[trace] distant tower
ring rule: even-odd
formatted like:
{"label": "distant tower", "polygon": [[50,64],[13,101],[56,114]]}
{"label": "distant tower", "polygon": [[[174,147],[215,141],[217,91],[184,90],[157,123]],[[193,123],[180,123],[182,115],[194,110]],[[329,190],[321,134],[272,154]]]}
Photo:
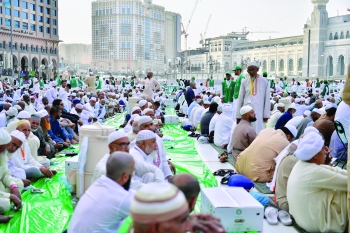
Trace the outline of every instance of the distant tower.
{"label": "distant tower", "polygon": [[326,9],[326,5],[330,0],[311,0],[312,4],[314,5],[314,9],[312,13],[311,17],[304,26],[303,53],[303,77],[313,77],[322,76],[326,75],[323,72],[325,64],[324,59],[327,58],[320,56],[324,54],[325,46],[325,42],[327,39],[328,13]]}

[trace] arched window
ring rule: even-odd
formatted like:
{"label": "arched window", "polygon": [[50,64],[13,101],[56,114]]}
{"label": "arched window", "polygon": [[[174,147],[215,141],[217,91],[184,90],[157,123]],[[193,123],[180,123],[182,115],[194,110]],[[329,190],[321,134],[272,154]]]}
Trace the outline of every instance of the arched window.
{"label": "arched window", "polygon": [[345,66],[344,57],[345,56],[341,55],[338,60],[339,61],[338,65],[339,73],[340,75],[344,75],[345,73]]}
{"label": "arched window", "polygon": [[349,39],[350,37],[350,32],[348,30],[346,34],[346,39]]}
{"label": "arched window", "polygon": [[339,38],[337,31],[334,36],[334,40],[338,40]]}
{"label": "arched window", "polygon": [[270,66],[270,70],[271,72],[275,72],[276,70],[276,65],[274,60],[272,60]]}
{"label": "arched window", "polygon": [[303,60],[301,57],[298,61],[298,71],[302,71],[303,61]]}
{"label": "arched window", "polygon": [[340,35],[340,39],[344,39],[344,32],[342,31]]}
{"label": "arched window", "polygon": [[279,71],[284,71],[284,61],[282,58],[279,63]]}
{"label": "arched window", "polygon": [[288,63],[288,70],[289,72],[293,72],[294,68],[294,66],[293,59],[290,59]]}
{"label": "arched window", "polygon": [[334,34],[330,33],[329,40],[333,40],[333,35]]}
{"label": "arched window", "polygon": [[267,63],[265,59],[262,64],[263,68],[263,71],[266,71],[267,69]]}

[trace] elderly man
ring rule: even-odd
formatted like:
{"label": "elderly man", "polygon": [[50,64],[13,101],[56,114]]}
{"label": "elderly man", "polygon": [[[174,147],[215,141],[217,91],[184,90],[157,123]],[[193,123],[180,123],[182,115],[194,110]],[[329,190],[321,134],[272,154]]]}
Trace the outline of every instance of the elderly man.
{"label": "elderly man", "polygon": [[[51,170],[47,167],[42,165],[34,159],[32,155],[28,144],[26,139],[27,139],[30,133],[30,122],[26,120],[22,120],[18,122],[17,130],[12,132],[11,136],[17,137],[17,138],[22,140],[22,146],[15,151],[10,153],[13,153],[12,157],[14,160],[15,167],[24,170],[27,178],[29,179],[34,178],[38,178],[44,176],[50,178],[55,174],[56,174],[56,170]],[[16,136],[21,134],[22,132],[25,136],[25,141],[20,135],[21,139]]]}
{"label": "elderly man", "polygon": [[[112,153],[117,152],[129,152],[129,146],[130,142],[126,134],[122,131],[116,131],[109,135],[108,140],[108,144],[110,153],[106,154],[98,163],[96,166],[92,180],[92,184],[93,183],[102,176],[106,174],[106,164],[108,159]],[[141,177],[141,182],[133,177],[131,185],[132,189],[138,189],[143,183],[158,182],[164,182],[164,176],[162,171],[153,165],[147,163],[140,160],[135,159],[135,173],[136,177]]]}
{"label": "elderly man", "polygon": [[269,121],[268,119],[268,124],[267,128],[275,128],[275,126],[278,120],[282,115],[285,111],[285,105],[282,103],[278,103],[277,105],[276,103],[277,109],[271,112],[271,115]]}
{"label": "elderly man", "polygon": [[287,122],[293,118],[293,114],[296,112],[296,108],[294,103],[289,106],[287,111],[277,120],[275,127],[276,130],[283,128],[287,123]]}
{"label": "elderly man", "polygon": [[348,176],[347,171],[339,168],[325,165],[326,158],[329,154],[328,148],[324,144],[325,142],[320,134],[314,132],[310,132],[300,139],[297,150],[294,153],[297,158],[301,160],[295,164],[289,178],[287,186],[287,197],[289,204],[289,209],[297,224],[308,232],[344,232],[347,225],[347,182]]}
{"label": "elderly man", "polygon": [[8,110],[2,113],[0,113],[0,128],[4,128],[7,127],[8,123],[15,117],[16,117],[16,116],[18,112],[16,108],[12,107],[11,106]]}
{"label": "elderly man", "polygon": [[304,134],[305,129],[308,127],[313,126],[314,122],[318,120],[321,116],[323,113],[320,109],[316,108],[314,108],[311,113],[310,116],[306,117],[300,121],[297,127],[298,132],[296,137],[295,138],[295,139],[299,139],[302,134]]}
{"label": "elderly man", "polygon": [[39,111],[44,109],[49,103],[48,98],[47,97],[43,97],[41,100],[42,103],[38,104],[37,109]]}
{"label": "elderly man", "polygon": [[335,130],[334,121],[335,115],[337,110],[336,105],[334,105],[330,104],[326,106],[326,116],[315,121],[314,125],[313,125],[323,136],[325,141],[325,145],[328,146],[330,145],[331,136]]}
{"label": "elderly man", "polygon": [[270,86],[268,81],[264,78],[258,75],[259,68],[256,62],[252,62],[248,64],[248,71],[250,78],[245,79],[242,81],[238,99],[237,100],[237,107],[236,114],[237,120],[240,120],[241,115],[240,114],[240,108],[247,105],[251,105],[255,111],[257,115],[256,114],[257,121],[251,124],[254,129],[255,129],[257,134],[262,130],[265,129],[265,124],[270,117]]}
{"label": "elderly man", "polygon": [[[12,139],[8,132],[5,130],[0,130],[0,166],[1,164],[0,171],[0,214],[3,214],[11,209],[11,201],[17,209],[14,210],[18,211],[21,207],[22,203],[20,194],[23,188],[23,182],[20,180],[13,177],[8,169],[8,159],[6,154],[6,150]],[[9,222],[12,216],[4,216],[0,215],[0,223],[5,223]]]}
{"label": "elderly man", "polygon": [[256,121],[256,116],[254,110],[251,106],[243,106],[240,111],[241,115],[241,120],[237,126],[235,128],[232,133],[230,146],[232,146],[232,148],[228,148],[229,152],[230,151],[232,150],[232,154],[234,163],[236,163],[238,155],[247,148],[248,148],[250,144],[254,141],[256,137],[256,133],[252,126],[250,124],[255,121]]}
{"label": "elderly man", "polygon": [[276,163],[275,163],[274,159],[293,139],[296,136],[297,132],[296,128],[293,126],[286,126],[279,130],[269,129],[262,130],[255,139],[249,146],[249,147],[239,154],[236,165],[236,169],[237,173],[241,174],[252,180],[254,182],[270,182],[273,177]]}
{"label": "elderly man", "polygon": [[323,107],[323,104],[322,99],[317,99],[314,104],[311,105],[309,109],[311,111],[316,108],[317,109],[319,109]]}
{"label": "elderly man", "polygon": [[89,102],[84,105],[85,109],[90,112],[92,117],[96,117],[97,118],[99,110],[98,105],[96,102],[98,100],[94,97],[92,97]]}
{"label": "elderly man", "polygon": [[25,104],[25,106],[24,110],[30,113],[30,114],[34,114],[36,111],[33,104],[30,102],[30,98],[29,95],[25,94],[24,94],[22,98]]}
{"label": "elderly man", "polygon": [[219,147],[226,148],[229,143],[229,139],[232,126],[234,122],[233,123],[232,114],[232,105],[230,104],[224,104],[222,113],[217,119],[217,121],[215,125],[214,144]]}
{"label": "elderly man", "polygon": [[135,162],[132,156],[124,152],[115,152],[108,156],[105,167],[106,171],[106,175],[103,175],[92,184],[80,200],[74,212],[68,228],[68,232],[105,232],[116,233],[121,223],[130,213],[130,205],[133,195],[129,190],[131,181],[135,168]]}

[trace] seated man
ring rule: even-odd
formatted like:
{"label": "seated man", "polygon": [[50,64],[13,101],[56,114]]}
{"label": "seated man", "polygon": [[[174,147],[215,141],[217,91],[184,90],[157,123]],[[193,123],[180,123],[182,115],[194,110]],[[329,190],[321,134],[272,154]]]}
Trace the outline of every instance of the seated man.
{"label": "seated man", "polygon": [[85,110],[84,111],[84,106],[82,104],[78,103],[75,107],[76,108],[72,109],[70,113],[79,117],[78,124],[80,126],[84,125],[88,125],[92,123],[92,121],[93,117],[91,116],[89,111]]}
{"label": "seated man", "polygon": [[73,138],[71,136],[66,134],[62,127],[60,125],[58,121],[60,118],[62,114],[62,110],[60,108],[53,106],[50,110],[50,122],[51,128],[48,132],[48,133],[54,142],[62,144],[66,147],[68,147],[71,145],[71,141],[69,141]]}
{"label": "seated man", "polygon": [[339,168],[326,165],[329,153],[328,149],[324,144],[325,142],[320,134],[314,132],[310,132],[300,139],[297,150],[294,153],[297,158],[301,160],[295,164],[289,178],[287,186],[287,197],[289,205],[289,210],[298,225],[308,232],[344,232],[347,225],[347,182],[348,176],[347,171]]}
{"label": "seated man", "polygon": [[330,145],[331,137],[333,133],[335,130],[334,122],[335,116],[337,109],[335,106],[331,105],[328,105],[325,107],[326,111],[326,116],[321,118],[316,121],[315,122],[313,126],[323,135],[325,141],[325,145],[328,147]]}
{"label": "seated man", "polygon": [[[55,174],[56,174],[56,170],[51,170],[47,167],[42,165],[35,160],[31,154],[29,146],[27,142],[27,138],[30,132],[30,122],[26,120],[22,120],[18,122],[17,130],[12,132],[11,135],[21,141],[22,145],[14,151],[8,151],[13,154],[10,156],[13,161],[16,168],[24,170],[25,174],[25,177],[16,177],[18,178],[25,179],[38,178],[44,176],[50,178]],[[23,141],[23,135],[25,136]]]}
{"label": "seated man", "polygon": [[105,232],[116,233],[121,223],[130,213],[130,205],[133,195],[129,190],[131,181],[135,167],[135,163],[133,157],[124,152],[113,152],[108,158],[106,165],[106,175],[103,175],[91,185],[79,201],[77,206],[74,212],[68,228],[68,233],[83,232]]}
{"label": "seated man", "polygon": [[220,106],[222,105],[218,106],[216,114],[214,115],[210,122],[209,127],[209,131],[210,139],[211,137],[213,141],[214,136],[215,126],[218,118],[222,113],[222,106]]}
{"label": "seated man", "polygon": [[194,112],[193,119],[192,124],[193,122],[193,127],[197,128],[200,123],[201,118],[204,111],[209,108],[210,104],[210,102],[209,101],[205,101],[203,104],[203,106],[198,107]]}
{"label": "seated man", "polygon": [[230,104],[224,104],[222,113],[217,119],[217,121],[215,127],[214,144],[219,147],[226,148],[229,143],[230,134],[233,123],[232,114],[232,105]]}
{"label": "seated man", "polygon": [[275,128],[275,126],[278,120],[282,115],[285,111],[285,105],[283,103],[279,103],[275,106],[277,106],[277,110],[272,111],[271,114],[269,121],[268,119],[268,124],[267,128]]}
{"label": "seated man", "polygon": [[296,128],[297,128],[298,132],[296,137],[295,138],[295,139],[299,139],[299,138],[304,132],[307,127],[313,126],[314,122],[318,120],[322,114],[322,112],[320,109],[316,108],[314,108],[311,113],[310,116],[305,118],[300,121]]}
{"label": "seated man", "polygon": [[297,127],[300,122],[304,119],[308,117],[310,117],[311,112],[308,110],[306,110],[302,115],[294,117],[285,124],[288,125],[292,125],[296,127]]}
{"label": "seated man", "polygon": [[276,162],[275,164],[274,158],[290,143],[297,132],[295,126],[286,126],[279,130],[269,129],[265,129],[260,132],[253,142],[249,147],[239,154],[236,165],[236,172],[245,176],[254,182],[269,182],[272,180],[275,169]]}
{"label": "seated man", "polygon": [[[123,131],[119,130],[120,131],[116,131],[109,135],[108,140],[108,144],[110,153],[106,154],[98,163],[96,166],[92,180],[92,184],[93,183],[102,176],[106,174],[106,164],[108,159],[112,153],[117,152],[129,152],[129,140],[127,136]],[[135,159],[135,175],[142,178],[142,183],[159,182],[164,182],[164,176],[162,171],[153,165],[147,163],[140,160]],[[133,177],[131,185],[132,189],[137,189],[143,184]]]}
{"label": "seated man", "polygon": [[[127,137],[128,137],[130,142],[133,142],[136,138],[139,131],[138,121],[140,117],[136,117],[133,122],[132,126],[132,130],[131,130],[127,133]],[[130,146],[133,147],[133,146],[134,145]]]}
{"label": "seated man", "polygon": [[247,105],[248,106],[243,106],[240,111],[241,116],[242,116],[241,120],[237,126],[235,128],[232,133],[230,146],[232,146],[232,148],[228,148],[229,152],[230,151],[232,150],[233,162],[236,163],[238,155],[247,148],[248,148],[251,143],[253,142],[256,137],[256,133],[254,128],[252,127],[250,123],[255,122],[256,118],[254,110],[252,107]]}
{"label": "seated man", "polygon": [[212,119],[217,111],[218,105],[216,102],[212,102],[214,103],[211,103],[209,109],[202,117],[200,121],[200,126],[201,134],[204,135],[209,135],[209,127],[211,119]]}
{"label": "seated man", "polygon": [[296,111],[296,107],[294,103],[292,103],[289,107],[287,111],[278,119],[276,124],[275,127],[276,130],[280,129],[286,125],[288,121],[292,119],[293,117],[293,115]]}
{"label": "seated man", "polygon": [[[7,148],[11,141],[11,137],[6,130],[0,130],[0,165],[1,163],[0,172],[0,214],[3,214],[11,209],[11,202],[14,203],[17,212],[21,208],[22,204],[21,199],[21,194],[20,194],[23,189],[23,182],[19,179],[13,178],[8,168],[8,159],[6,153]],[[0,215],[0,223],[5,223],[9,222],[12,216],[4,216]]]}

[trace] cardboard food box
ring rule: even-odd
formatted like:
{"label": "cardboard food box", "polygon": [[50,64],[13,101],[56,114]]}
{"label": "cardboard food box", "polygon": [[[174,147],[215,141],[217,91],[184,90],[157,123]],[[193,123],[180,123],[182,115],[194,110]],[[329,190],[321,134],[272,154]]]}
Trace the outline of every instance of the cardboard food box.
{"label": "cardboard food box", "polygon": [[179,122],[179,117],[175,115],[165,115],[164,118],[164,123],[167,124],[178,124]]}
{"label": "cardboard food box", "polygon": [[65,174],[66,176],[70,173],[73,168],[78,169],[78,166],[79,156],[80,155],[69,158],[65,161]]}
{"label": "cardboard food box", "polygon": [[210,213],[220,219],[223,226],[227,232],[237,232],[258,231],[262,231],[263,229],[264,207],[245,190],[243,188],[229,187],[217,187],[213,188],[205,188],[201,189],[201,213]]}

